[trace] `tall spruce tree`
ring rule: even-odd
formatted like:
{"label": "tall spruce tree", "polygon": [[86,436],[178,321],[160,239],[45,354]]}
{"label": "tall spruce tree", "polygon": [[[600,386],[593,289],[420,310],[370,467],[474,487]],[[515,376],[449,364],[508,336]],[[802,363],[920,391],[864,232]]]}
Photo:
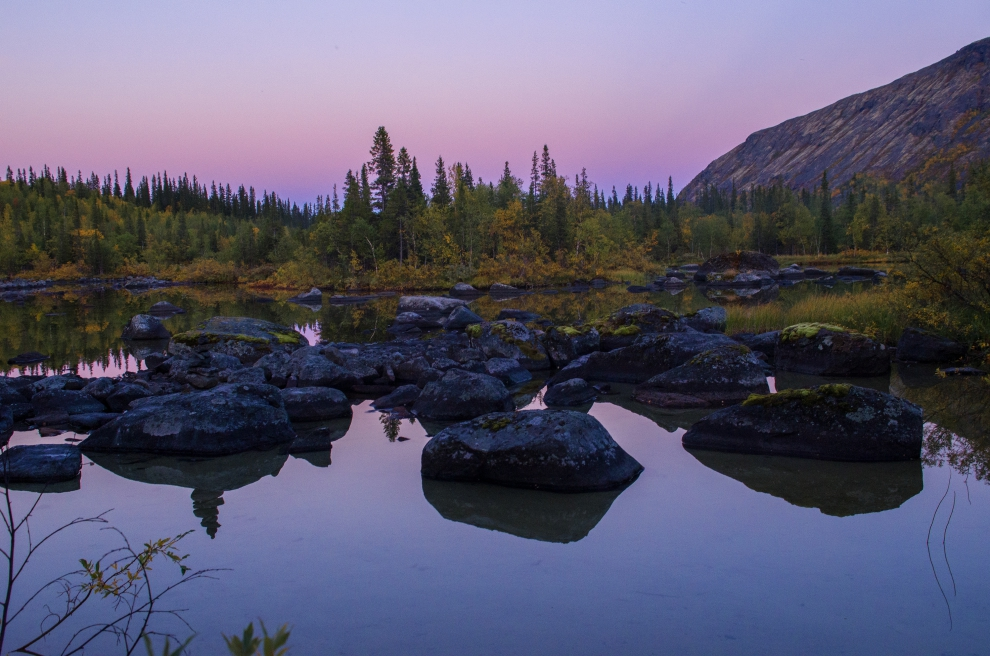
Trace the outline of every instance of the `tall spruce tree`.
{"label": "tall spruce tree", "polygon": [[396,160],[390,138],[384,126],[379,126],[373,138],[373,142],[370,152],[371,160],[368,164],[371,173],[377,176],[372,184],[373,194],[372,205],[380,211],[384,211],[388,201],[388,197],[396,182]]}
{"label": "tall spruce tree", "polygon": [[443,208],[448,207],[452,201],[450,187],[444,163],[441,155],[436,162],[436,175],[434,183],[431,189],[431,205]]}

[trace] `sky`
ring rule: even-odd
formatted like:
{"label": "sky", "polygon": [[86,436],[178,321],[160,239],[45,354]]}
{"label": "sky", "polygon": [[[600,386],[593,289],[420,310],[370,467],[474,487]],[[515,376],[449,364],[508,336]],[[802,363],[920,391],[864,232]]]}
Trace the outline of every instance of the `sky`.
{"label": "sky", "polygon": [[301,203],[327,193],[367,159],[375,128],[384,124],[395,147],[406,146],[430,180],[436,158],[465,162],[486,181],[497,179],[506,160],[517,177],[527,178],[533,151],[548,145],[561,175],[573,176],[584,168],[600,189],[672,178],[679,189],[713,160],[756,131],[890,81],[944,58],[969,43],[990,36],[990,3],[985,0],[677,0],[547,1],[535,0],[346,2],[305,0],[271,2],[39,0],[7,2],[0,20],[0,167],[57,166],[101,174],[130,167],[137,178],[160,170],[275,192]]}

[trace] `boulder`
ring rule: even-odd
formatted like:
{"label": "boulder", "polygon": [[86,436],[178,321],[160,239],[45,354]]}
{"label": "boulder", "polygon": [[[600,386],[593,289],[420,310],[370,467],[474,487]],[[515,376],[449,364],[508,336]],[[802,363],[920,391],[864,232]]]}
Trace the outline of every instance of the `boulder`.
{"label": "boulder", "polygon": [[80,449],[76,446],[60,444],[37,444],[13,446],[0,456],[0,482],[17,483],[49,484],[72,480],[80,476],[82,461]]}
{"label": "boulder", "polygon": [[691,332],[643,336],[630,346],[606,352],[596,352],[577,358],[551,378],[551,385],[573,378],[583,378],[591,381],[640,383],[682,364],[697,354],[720,346],[736,344],[733,340],[722,334],[710,334]]}
{"label": "boulder", "polygon": [[352,417],[352,409],[346,395],[337,389],[326,387],[297,387],[281,390],[281,395],[285,410],[291,421],[309,422]]}
{"label": "boulder", "polygon": [[104,401],[114,392],[116,385],[115,381],[111,378],[107,377],[100,377],[91,380],[83,387],[83,391],[89,394],[100,401]]}
{"label": "boulder", "polygon": [[934,363],[952,362],[961,359],[965,354],[966,350],[963,345],[935,334],[913,327],[908,327],[903,332],[897,346],[896,356],[898,360],[905,362]]}
{"label": "boulder", "polygon": [[308,340],[300,333],[286,326],[258,319],[239,317],[214,317],[199,324],[195,329],[174,335],[168,350],[174,353],[181,351],[183,347],[201,350],[209,350],[237,357],[244,364],[254,363],[263,356],[274,351],[290,352],[308,344]]}
{"label": "boulder", "polygon": [[124,328],[121,338],[127,340],[157,340],[168,339],[172,336],[159,319],[147,314],[133,316]]}
{"label": "boulder", "polygon": [[61,410],[70,415],[107,411],[104,404],[85,392],[78,390],[50,390],[36,393],[32,398],[31,402],[37,416],[45,415],[55,411]]}
{"label": "boulder", "polygon": [[806,278],[821,278],[830,274],[828,272],[817,268],[809,267],[803,270],[804,276]]}
{"label": "boulder", "polygon": [[449,293],[452,296],[475,297],[483,295],[483,293],[469,284],[462,282],[457,282],[451,289]]}
{"label": "boulder", "polygon": [[225,378],[227,383],[234,383],[265,384],[267,381],[265,372],[262,368],[254,367],[245,367],[228,372]]}
{"label": "boulder", "polygon": [[448,331],[465,329],[470,325],[479,324],[484,321],[481,317],[466,307],[462,306],[454,309],[450,314],[443,324],[443,328]]}
{"label": "boulder", "polygon": [[12,408],[3,404],[0,408],[0,446],[6,445],[13,433],[14,415]]}
{"label": "boulder", "polygon": [[545,333],[542,339],[544,347],[554,366],[559,368],[567,365],[576,358],[600,350],[601,338],[599,333],[593,326],[551,326]]}
{"label": "boulder", "polygon": [[148,388],[134,383],[123,382],[114,386],[113,392],[105,398],[105,402],[112,412],[118,413],[126,410],[131,402],[137,399],[146,397],[152,395]]}
{"label": "boulder", "polygon": [[450,315],[455,308],[468,305],[468,301],[447,297],[415,296],[402,296],[399,300],[397,315],[406,312],[413,312],[430,321],[439,322]]}
{"label": "boulder", "polygon": [[429,361],[424,356],[416,356],[400,363],[394,367],[394,373],[396,381],[401,382],[415,382],[419,380],[425,372],[432,369]]}
{"label": "boulder", "polygon": [[683,364],[650,379],[637,388],[634,397],[639,402],[658,407],[676,408],[718,407],[743,401],[752,394],[766,394],[770,392],[763,366],[750,349],[740,344],[723,346],[698,354]]}
{"label": "boulder", "polygon": [[727,317],[727,313],[725,308],[718,306],[713,306],[704,308],[695,312],[686,315],[682,318],[681,322],[685,325],[700,332],[710,333],[719,332],[724,332],[726,328]]}
{"label": "boulder", "polygon": [[510,358],[503,358],[495,357],[487,360],[484,364],[484,372],[490,376],[497,378],[505,384],[509,386],[521,384],[532,380],[532,375],[530,371],[521,366],[518,361]]}
{"label": "boulder", "polygon": [[287,299],[288,302],[297,304],[308,305],[322,305],[323,295],[321,290],[313,286],[309,292],[302,293]]}
{"label": "boulder", "polygon": [[184,309],[166,301],[159,301],[151,306],[148,311],[148,314],[157,315],[166,315],[168,316],[185,313]]}
{"label": "boulder", "polygon": [[82,390],[88,383],[84,380],[73,374],[67,374],[44,377],[26,386],[27,394],[32,397],[39,392],[48,391],[71,390]]}
{"label": "boulder", "polygon": [[682,438],[684,448],[850,461],[893,461],[918,459],[921,454],[923,431],[922,411],[920,407],[891,395],[871,389],[842,384],[820,386],[807,389],[792,389],[769,395],[754,395],[741,404],[717,411],[695,423]]}
{"label": "boulder", "polygon": [[513,320],[504,320],[470,326],[466,331],[467,335],[476,341],[488,359],[497,357],[515,359],[525,368],[531,371],[551,368],[551,364],[544,347],[534,332],[523,324]]}
{"label": "boulder", "polygon": [[438,318],[426,318],[415,312],[402,312],[397,315],[392,325],[387,328],[386,332],[397,335],[414,335],[426,330],[434,330],[443,327],[443,321]]}
{"label": "boulder", "polygon": [[413,406],[412,411],[416,416],[427,420],[450,421],[458,421],[493,412],[511,412],[514,408],[512,397],[502,382],[495,378],[484,374],[474,374],[451,368],[440,380],[427,383]]}
{"label": "boulder", "polygon": [[597,390],[588,384],[584,379],[574,378],[548,387],[543,396],[544,403],[548,406],[576,406],[591,403],[597,398]]}
{"label": "boulder", "polygon": [[273,373],[272,380],[277,382],[283,380],[294,380],[297,387],[330,387],[346,389],[360,382],[360,378],[353,372],[331,361],[323,352],[323,347],[304,347],[293,352],[287,362],[280,369],[277,374]]}
{"label": "boulder", "polygon": [[424,478],[452,481],[483,481],[506,486],[569,492],[593,491],[619,488],[633,481],[644,468],[620,447],[597,420],[586,414],[563,410],[532,411],[495,413],[449,427],[431,439],[423,450],[421,472]]}
{"label": "boulder", "polygon": [[24,403],[29,401],[29,397],[22,394],[20,390],[9,384],[5,381],[0,381],[0,404],[6,405]]}
{"label": "boulder", "polygon": [[806,323],[788,327],[781,332],[780,340],[775,350],[775,365],[778,370],[824,376],[875,376],[888,373],[890,369],[890,353],[885,346],[864,335],[833,325],[814,323]]}
{"label": "boulder", "polygon": [[83,433],[99,427],[120,416],[119,412],[102,412],[98,413],[91,413],[77,414],[69,417],[69,423],[73,428],[80,429]]}
{"label": "boulder", "polygon": [[139,401],[129,411],[94,431],[80,445],[84,450],[99,452],[147,452],[163,454],[211,456],[237,453],[245,451],[271,449],[290,442],[295,438],[279,390],[271,385],[225,384],[203,392],[188,394],[172,394],[146,398]]}
{"label": "boulder", "polygon": [[419,387],[413,384],[400,386],[385,396],[379,398],[372,402],[373,407],[380,410],[409,405],[415,402],[420,395],[421,391]]}
{"label": "boulder", "polygon": [[491,284],[489,290],[489,294],[494,295],[501,295],[505,296],[510,295],[515,295],[523,293],[523,291],[511,285],[498,282]]}
{"label": "boulder", "polygon": [[694,280],[712,286],[722,286],[757,287],[767,284],[771,284],[778,274],[780,267],[778,262],[773,258],[758,252],[750,251],[738,251],[733,253],[725,253],[711,258],[698,268],[694,274]]}
{"label": "boulder", "polygon": [[734,335],[731,338],[756,352],[764,354],[770,363],[774,361],[777,344],[779,343],[781,331],[777,330],[758,334],[743,333]]}

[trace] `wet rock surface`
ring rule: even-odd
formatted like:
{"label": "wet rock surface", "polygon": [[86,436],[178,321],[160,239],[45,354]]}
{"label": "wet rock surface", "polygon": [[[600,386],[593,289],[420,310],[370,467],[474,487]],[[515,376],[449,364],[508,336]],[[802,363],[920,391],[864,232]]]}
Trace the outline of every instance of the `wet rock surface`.
{"label": "wet rock surface", "polygon": [[214,317],[199,324],[195,329],[174,335],[168,350],[174,354],[181,353],[183,349],[208,350],[237,357],[242,363],[249,364],[274,351],[290,352],[308,344],[308,340],[300,333],[286,326],[263,320],[241,317]]}
{"label": "wet rock surface", "polygon": [[849,461],[890,461],[920,459],[923,433],[923,423],[921,407],[876,390],[844,385],[824,385],[808,389],[786,390],[773,395],[753,396],[741,404],[717,411],[694,424],[682,438],[685,448]]}
{"label": "wet rock surface", "polygon": [[327,387],[298,387],[294,388],[281,389],[281,395],[285,410],[290,420],[294,422],[310,422],[348,417],[352,417],[352,409],[346,394],[336,389]]}
{"label": "wet rock surface", "polygon": [[548,406],[577,406],[592,403],[597,397],[598,391],[586,381],[580,378],[573,378],[557,384],[549,386],[543,396],[544,403]]}
{"label": "wet rock surface", "polygon": [[169,339],[171,334],[159,319],[149,314],[143,314],[132,317],[124,328],[121,338],[127,340],[133,340],[140,341]]}
{"label": "wet rock surface", "polygon": [[633,481],[642,470],[642,466],[618,446],[598,420],[585,414],[562,410],[544,410],[491,414],[447,428],[431,439],[422,453],[422,475],[426,478],[449,481],[481,481],[514,487],[571,492],[609,490],[621,487]]}
{"label": "wet rock surface", "polygon": [[413,414],[424,419],[444,421],[459,421],[494,412],[511,412],[514,407],[512,396],[501,381],[489,375],[469,373],[456,369],[451,369],[439,380],[427,383],[412,408]]}
{"label": "wet rock surface", "polygon": [[864,335],[833,325],[808,323],[794,325],[783,330],[775,350],[775,366],[781,370],[807,374],[827,376],[874,376],[888,373],[890,369],[890,352],[885,346]]}
{"label": "wet rock surface", "polygon": [[80,474],[82,463],[80,448],[72,445],[50,444],[13,446],[0,456],[0,482],[45,484],[62,482],[77,478]]}
{"label": "wet rock surface", "polygon": [[639,402],[659,407],[680,408],[719,407],[743,401],[752,394],[769,394],[764,366],[746,346],[738,345],[723,346],[700,353],[681,365],[656,376],[637,387],[634,398]]}

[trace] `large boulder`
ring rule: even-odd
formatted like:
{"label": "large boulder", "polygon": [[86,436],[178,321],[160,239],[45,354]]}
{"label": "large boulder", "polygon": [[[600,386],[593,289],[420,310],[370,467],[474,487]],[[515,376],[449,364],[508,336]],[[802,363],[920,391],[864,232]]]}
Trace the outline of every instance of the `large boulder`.
{"label": "large boulder", "polygon": [[897,346],[897,359],[904,362],[933,363],[952,362],[964,357],[966,350],[963,345],[935,334],[913,327],[908,327],[903,332]]}
{"label": "large boulder", "polygon": [[766,394],[770,392],[763,365],[750,349],[740,344],[723,346],[698,354],[683,364],[650,379],[637,388],[634,397],[639,402],[659,407],[672,408],[718,407],[743,401],[753,394]]}
{"label": "large boulder", "polygon": [[578,406],[594,402],[597,397],[597,391],[582,378],[573,378],[557,384],[549,386],[543,396],[544,403],[548,406]]}
{"label": "large boulder", "polygon": [[294,436],[279,390],[271,385],[224,384],[203,392],[149,397],[136,402],[129,411],[94,431],[80,445],[83,450],[101,452],[148,452],[162,454],[209,456],[231,454],[254,449],[270,449],[292,441]]}
{"label": "large boulder", "polygon": [[531,371],[551,368],[551,362],[543,345],[535,332],[522,323],[512,320],[504,320],[488,323],[472,325],[467,330],[467,335],[476,341],[487,358],[508,358],[517,360],[523,367]]}
{"label": "large boulder", "polygon": [[532,375],[530,371],[521,366],[518,361],[510,358],[503,358],[495,357],[487,360],[484,364],[484,372],[491,376],[497,378],[507,385],[518,385],[532,380]]}
{"label": "large boulder", "polygon": [[880,391],[843,384],[836,384],[804,389],[794,389],[768,395],[754,395],[741,404],[717,411],[695,423],[682,438],[686,448],[851,461],[893,461],[918,459],[921,453],[923,430],[922,409],[918,406]]}
{"label": "large boulder", "polygon": [[484,294],[468,283],[458,282],[451,289],[449,293],[452,296],[459,296],[473,298]]}
{"label": "large boulder", "polygon": [[159,315],[167,317],[178,314],[184,314],[186,311],[182,308],[175,305],[167,301],[158,301],[149,308],[148,313],[154,315]]}
{"label": "large boulder", "polygon": [[113,391],[105,397],[105,402],[112,412],[118,413],[126,410],[132,401],[150,396],[151,392],[147,387],[133,383],[123,382],[114,386]]}
{"label": "large boulder", "polygon": [[444,330],[462,330],[471,325],[483,323],[483,319],[478,315],[465,306],[460,306],[453,310],[443,324]]}
{"label": "large boulder", "polygon": [[710,306],[684,316],[681,321],[685,325],[695,330],[702,332],[725,332],[727,321],[727,312],[725,308],[720,306]]}
{"label": "large boulder", "polygon": [[682,364],[695,355],[719,346],[736,344],[733,340],[722,334],[689,333],[672,333],[643,336],[630,346],[606,352],[597,352],[578,358],[559,371],[550,382],[555,384],[571,378],[581,378],[594,381],[640,383]]}
{"label": "large boulder", "polygon": [[55,483],[72,480],[80,476],[82,462],[80,449],[75,445],[54,444],[16,445],[0,455],[0,482],[44,484]]}
{"label": "large boulder", "polygon": [[614,489],[632,482],[644,468],[620,447],[597,420],[586,414],[570,411],[545,410],[495,413],[449,427],[431,439],[423,450],[421,472],[425,478],[453,481],[484,481],[501,485],[556,491],[576,492]]}
{"label": "large boulder", "polygon": [[701,265],[694,274],[695,281],[705,283],[711,286],[746,287],[757,287],[771,284],[778,275],[780,267],[778,261],[767,255],[752,251],[739,251],[731,253],[725,253],[711,258]]}
{"label": "large boulder", "polygon": [[324,353],[324,347],[313,346],[300,348],[293,352],[286,363],[276,372],[272,374],[272,382],[284,385],[284,381],[294,380],[297,387],[331,387],[347,389],[360,382],[359,377],[352,371],[330,360]]}
{"label": "large boulder", "polygon": [[290,421],[309,422],[352,417],[352,409],[346,395],[337,389],[326,387],[299,387],[280,390],[285,409]]}
{"label": "large boulder", "polygon": [[14,418],[13,409],[5,405],[0,405],[0,446],[6,445],[13,432]]}
{"label": "large boulder", "polygon": [[732,336],[733,339],[754,351],[764,354],[769,362],[774,362],[775,358],[776,348],[780,340],[781,331],[777,330],[757,334],[745,333],[736,334]]}
{"label": "large boulder", "polygon": [[420,388],[413,384],[400,386],[390,393],[373,401],[372,406],[376,409],[381,410],[410,405],[417,400],[421,392]]}
{"label": "large boulder", "polygon": [[578,357],[600,350],[601,339],[599,332],[591,325],[575,327],[567,326],[551,326],[545,333],[543,337],[543,345],[554,366],[560,368],[565,366]]}
{"label": "large boulder", "polygon": [[159,319],[153,316],[146,314],[140,314],[131,318],[125,327],[121,336],[124,340],[157,340],[168,339],[172,336]]}
{"label": "large boulder", "polygon": [[468,306],[468,302],[460,299],[445,297],[421,296],[402,296],[399,300],[397,314],[411,312],[419,315],[426,320],[438,323],[449,316],[456,307]]}
{"label": "large boulder", "polygon": [[778,370],[824,376],[876,376],[890,372],[890,353],[883,344],[875,341],[865,335],[832,325],[816,323],[805,323],[787,327],[781,333],[779,342],[775,350],[775,365]]}
{"label": "large boulder", "polygon": [[511,395],[502,382],[492,376],[470,373],[457,369],[451,369],[439,380],[427,383],[411,409],[414,414],[423,419],[443,421],[459,421],[494,412],[510,412],[515,408]]}
{"label": "large boulder", "polygon": [[199,324],[195,329],[174,335],[169,348],[172,353],[181,351],[183,347],[201,350],[209,350],[227,354],[238,358],[243,364],[251,364],[267,354],[276,351],[290,352],[308,344],[308,340],[300,333],[288,327],[259,319],[239,317],[214,317]]}
{"label": "large boulder", "polygon": [[55,411],[62,410],[71,415],[106,411],[104,404],[85,392],[78,390],[50,390],[39,392],[33,395],[31,402],[37,415],[43,415]]}
{"label": "large boulder", "polygon": [[296,304],[307,305],[321,305],[323,296],[322,291],[318,288],[314,287],[308,292],[302,293],[287,299],[288,302]]}

